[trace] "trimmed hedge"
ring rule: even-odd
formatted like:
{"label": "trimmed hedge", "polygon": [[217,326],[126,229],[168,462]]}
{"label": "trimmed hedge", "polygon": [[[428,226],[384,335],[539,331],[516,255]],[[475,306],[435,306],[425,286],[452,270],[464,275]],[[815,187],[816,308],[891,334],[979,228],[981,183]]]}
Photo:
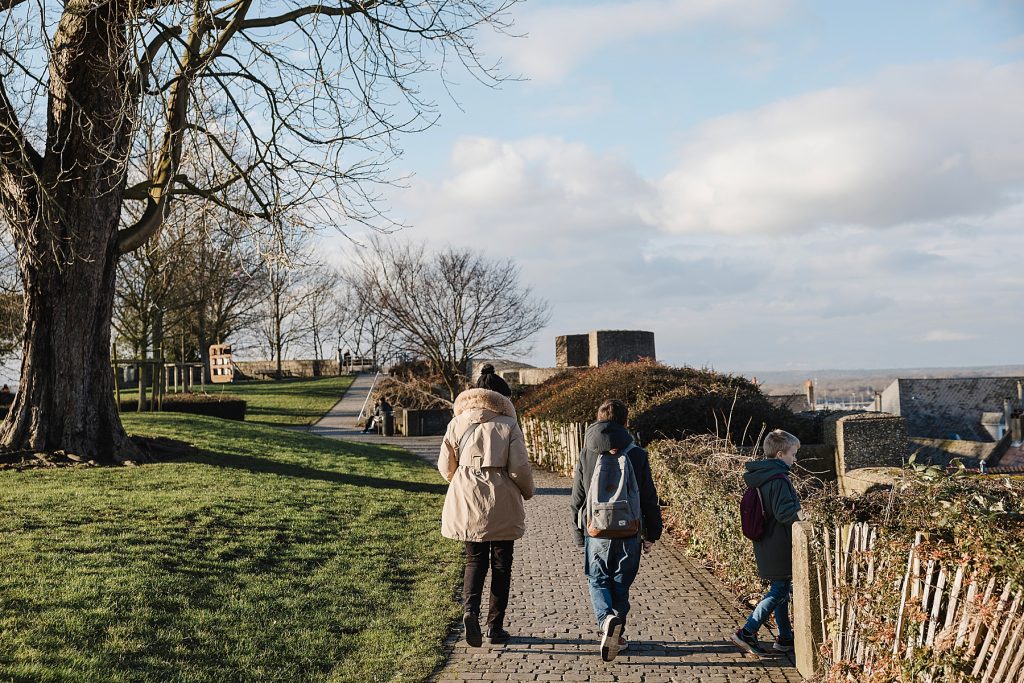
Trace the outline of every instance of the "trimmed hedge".
{"label": "trimmed hedge", "polygon": [[612,363],[595,368],[558,375],[527,391],[517,403],[520,414],[555,422],[593,422],[598,407],[607,398],[620,398],[630,407],[630,427],[641,442],[646,443],[662,438],[680,438],[697,434],[729,435],[735,443],[754,444],[764,425],[789,427],[793,420],[792,414],[769,403],[758,387],[743,377],[688,367],[670,367],[651,360],[632,363]]}
{"label": "trimmed hedge", "polygon": [[[245,400],[230,395],[223,397],[219,395],[191,393],[165,395],[161,404],[163,411],[203,415],[225,419],[240,421],[244,421],[247,404]],[[136,412],[138,405],[138,399],[121,400],[120,408],[121,412]],[[149,411],[150,403],[148,399],[144,404],[143,411]]]}

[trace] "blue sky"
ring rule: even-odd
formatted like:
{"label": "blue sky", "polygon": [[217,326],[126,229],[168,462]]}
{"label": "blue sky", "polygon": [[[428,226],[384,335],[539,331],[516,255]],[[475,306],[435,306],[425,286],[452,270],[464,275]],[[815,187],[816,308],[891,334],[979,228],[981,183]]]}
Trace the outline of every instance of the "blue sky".
{"label": "blue sky", "polygon": [[530,0],[512,9],[517,38],[480,36],[487,55],[501,58],[504,73],[526,77],[490,90],[455,72],[457,107],[437,85],[424,82],[425,91],[439,100],[442,117],[437,127],[401,140],[405,153],[393,170],[413,174],[408,188],[388,193],[394,217],[411,225],[403,236],[470,247],[518,261],[526,281],[552,305],[552,324],[540,333],[528,361],[552,364],[554,335],[615,327],[654,330],[660,359],[673,364],[708,365],[728,371],[750,370],[978,365],[1022,362],[1013,340],[1024,337],[1024,319],[1015,303],[1024,297],[1024,4],[1017,2],[803,2],[780,0],[620,0],[616,2]]}

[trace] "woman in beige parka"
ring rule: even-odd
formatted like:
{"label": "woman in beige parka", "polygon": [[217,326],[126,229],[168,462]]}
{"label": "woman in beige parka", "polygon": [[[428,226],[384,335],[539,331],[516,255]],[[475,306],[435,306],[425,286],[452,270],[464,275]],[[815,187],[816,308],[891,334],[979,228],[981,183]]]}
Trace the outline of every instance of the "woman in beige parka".
{"label": "woman in beige parka", "polygon": [[509,596],[514,541],[525,533],[525,512],[523,501],[533,497],[535,488],[524,440],[511,400],[499,393],[481,387],[462,392],[454,403],[454,419],[449,423],[439,455],[438,470],[450,484],[442,512],[442,536],[465,542],[466,564],[463,587],[465,636],[468,645],[479,647],[483,637],[479,622],[483,585],[489,566],[492,573],[487,624],[490,642],[496,644],[507,642],[510,636],[503,626]]}

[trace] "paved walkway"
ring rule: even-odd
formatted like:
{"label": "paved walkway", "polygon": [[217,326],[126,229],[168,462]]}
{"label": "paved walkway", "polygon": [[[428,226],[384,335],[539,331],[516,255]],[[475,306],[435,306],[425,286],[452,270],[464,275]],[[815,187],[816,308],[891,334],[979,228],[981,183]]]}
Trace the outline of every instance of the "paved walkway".
{"label": "paved walkway", "polygon": [[[516,542],[513,585],[507,628],[516,637],[505,646],[470,648],[461,639],[461,624],[448,640],[449,662],[436,676],[436,681],[623,681],[651,683],[677,681],[801,681],[789,657],[748,659],[724,639],[744,618],[733,599],[712,575],[692,562],[667,538],[643,559],[639,575],[631,592],[630,647],[612,663],[601,662],[580,552],[573,543],[568,525],[568,498],[571,480],[551,473],[536,471],[538,494],[527,503],[528,535]],[[358,377],[340,403],[310,430],[329,437],[402,446],[435,464],[441,437],[389,438],[362,434],[353,425],[374,377],[365,375]]]}

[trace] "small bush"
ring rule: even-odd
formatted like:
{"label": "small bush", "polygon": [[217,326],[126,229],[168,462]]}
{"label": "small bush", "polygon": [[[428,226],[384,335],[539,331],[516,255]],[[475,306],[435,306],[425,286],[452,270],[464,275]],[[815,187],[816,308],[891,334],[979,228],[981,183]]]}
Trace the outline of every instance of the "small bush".
{"label": "small bush", "polygon": [[423,410],[451,408],[452,403],[440,394],[447,394],[447,390],[438,386],[427,379],[419,378],[411,378],[401,379],[394,377],[383,377],[375,386],[367,407],[372,412],[373,403],[382,395],[394,408],[401,407],[411,410]]}
{"label": "small bush", "polygon": [[[240,421],[244,421],[246,412],[247,402],[234,396],[191,393],[183,394],[166,395],[160,404],[163,411],[204,415],[219,418]],[[120,408],[121,412],[135,412],[138,407],[137,399],[121,400]],[[143,411],[150,411],[150,400],[144,402]]]}

